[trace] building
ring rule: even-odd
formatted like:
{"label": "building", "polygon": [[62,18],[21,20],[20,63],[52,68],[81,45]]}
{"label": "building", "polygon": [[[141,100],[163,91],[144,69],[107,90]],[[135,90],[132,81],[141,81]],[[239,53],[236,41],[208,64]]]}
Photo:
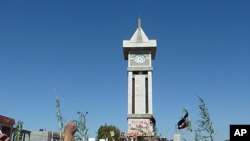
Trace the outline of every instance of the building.
{"label": "building", "polygon": [[[20,140],[23,141],[30,141],[31,131],[26,130],[22,130],[21,133],[21,135]],[[15,138],[14,137],[16,128],[13,129],[12,137],[12,141],[15,141]]]}
{"label": "building", "polygon": [[1,115],[0,116],[0,128],[1,132],[5,134],[10,137],[11,137],[13,130],[13,125],[15,125],[15,120],[9,117],[8,117]]}
{"label": "building", "polygon": [[135,32],[132,37],[128,40],[123,40],[123,49],[124,59],[128,61],[128,66],[127,70],[128,74],[128,113],[127,117],[128,123],[128,131],[127,135],[135,137],[140,136],[154,136],[154,123],[150,122],[153,117],[153,108],[152,97],[153,99],[152,90],[152,70],[153,72],[152,62],[155,58],[156,52],[156,48],[157,44],[156,40],[149,40],[148,38],[142,29],[141,25],[141,21],[142,20],[138,19],[138,26]]}
{"label": "building", "polygon": [[44,131],[32,131],[31,134],[30,140],[28,141],[59,141],[60,139],[60,134],[58,132]]}

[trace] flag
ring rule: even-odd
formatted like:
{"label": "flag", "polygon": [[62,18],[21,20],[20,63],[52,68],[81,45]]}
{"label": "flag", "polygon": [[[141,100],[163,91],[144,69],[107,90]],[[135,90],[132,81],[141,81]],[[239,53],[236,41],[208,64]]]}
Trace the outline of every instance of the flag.
{"label": "flag", "polygon": [[183,110],[187,113],[182,117],[182,119],[178,121],[177,126],[178,124],[178,129],[182,129],[187,128],[191,131],[192,131],[191,124],[190,120],[188,116],[189,116],[187,109],[185,109]]}

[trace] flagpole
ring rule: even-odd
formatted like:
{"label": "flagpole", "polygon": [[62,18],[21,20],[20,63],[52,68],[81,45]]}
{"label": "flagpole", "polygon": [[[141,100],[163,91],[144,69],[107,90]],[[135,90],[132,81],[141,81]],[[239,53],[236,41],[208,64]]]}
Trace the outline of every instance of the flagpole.
{"label": "flagpole", "polygon": [[175,133],[177,133],[177,128],[175,124],[174,123],[175,129]]}

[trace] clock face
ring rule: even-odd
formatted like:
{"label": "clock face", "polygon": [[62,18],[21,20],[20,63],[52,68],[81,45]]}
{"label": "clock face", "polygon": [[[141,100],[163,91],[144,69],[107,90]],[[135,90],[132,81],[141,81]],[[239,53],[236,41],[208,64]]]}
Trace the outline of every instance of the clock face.
{"label": "clock face", "polygon": [[135,63],[140,64],[144,63],[146,59],[145,59],[144,55],[140,54],[139,54],[135,56],[134,59]]}

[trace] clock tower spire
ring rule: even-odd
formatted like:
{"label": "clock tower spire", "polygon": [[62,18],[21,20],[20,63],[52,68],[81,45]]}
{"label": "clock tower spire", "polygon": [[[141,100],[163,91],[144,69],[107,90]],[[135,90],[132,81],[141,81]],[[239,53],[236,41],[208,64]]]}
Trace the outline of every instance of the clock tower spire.
{"label": "clock tower spire", "polygon": [[141,26],[141,20],[139,17],[138,22],[138,26],[136,30],[130,39],[131,40],[123,40],[123,49],[124,59],[128,61],[128,66],[127,70],[128,74],[128,113],[127,117],[128,121],[128,136],[154,136],[153,126],[150,120],[153,116],[152,89],[152,70],[153,72],[152,62],[155,58],[156,50],[157,45],[156,40],[149,40],[143,30]]}
{"label": "clock tower spire", "polygon": [[138,18],[138,28],[141,27],[141,20],[142,19]]}

